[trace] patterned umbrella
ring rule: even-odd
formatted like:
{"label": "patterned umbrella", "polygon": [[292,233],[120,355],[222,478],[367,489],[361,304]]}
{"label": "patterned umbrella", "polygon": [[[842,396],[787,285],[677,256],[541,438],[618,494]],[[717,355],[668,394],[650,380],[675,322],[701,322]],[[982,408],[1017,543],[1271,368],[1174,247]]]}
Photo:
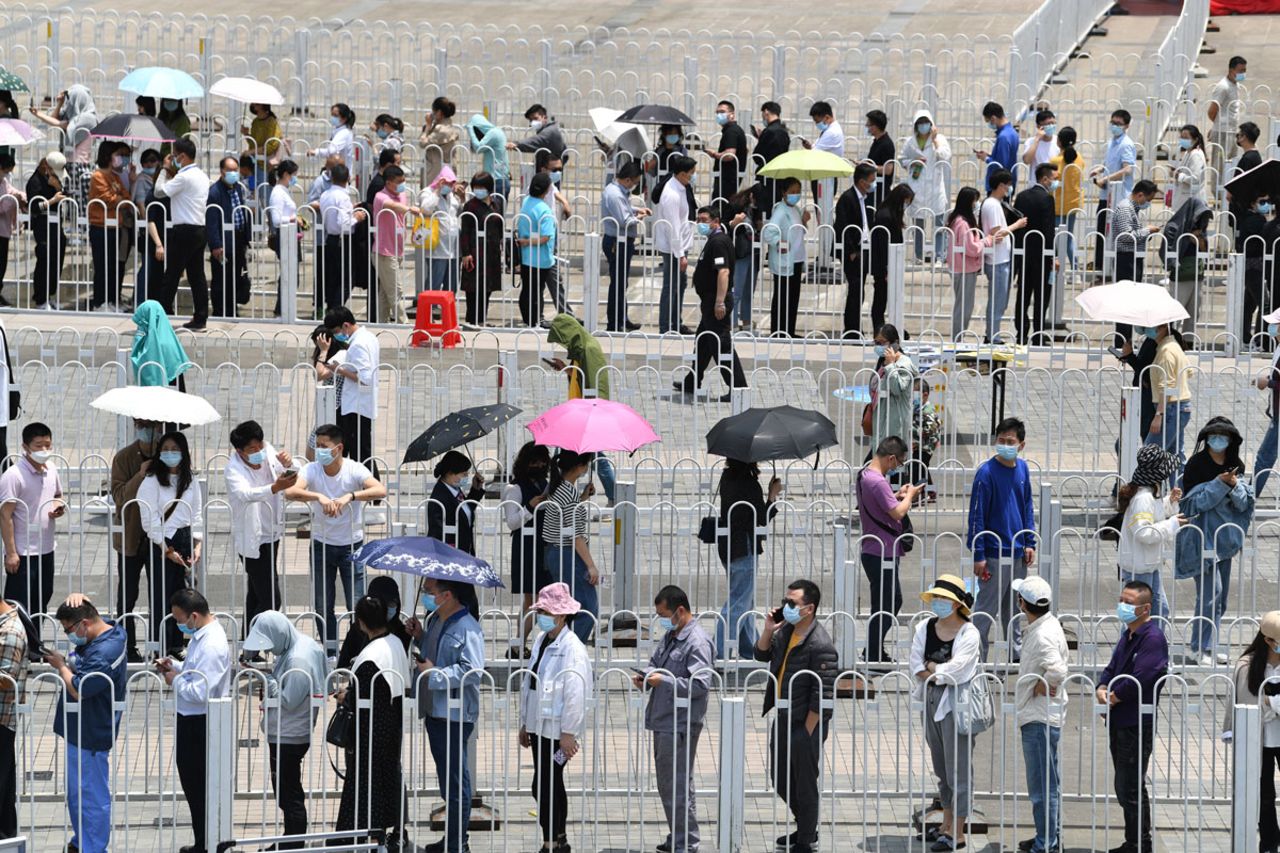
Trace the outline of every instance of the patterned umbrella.
{"label": "patterned umbrella", "polygon": [[12,72],[1,66],[0,67],[0,90],[7,90],[11,92],[29,92],[27,84],[22,79]]}
{"label": "patterned umbrella", "polygon": [[421,462],[482,437],[521,413],[521,409],[505,404],[497,404],[463,409],[445,416],[430,426],[407,447],[403,463]]}
{"label": "patterned umbrella", "polygon": [[481,587],[500,588],[505,585],[489,563],[431,537],[423,536],[403,536],[365,542],[354,558],[370,569],[405,573],[421,577],[465,583]]}
{"label": "patterned umbrella", "polygon": [[128,140],[143,142],[173,142],[177,136],[165,125],[154,117],[132,114],[117,114],[108,117],[93,128],[90,133],[93,137]]}

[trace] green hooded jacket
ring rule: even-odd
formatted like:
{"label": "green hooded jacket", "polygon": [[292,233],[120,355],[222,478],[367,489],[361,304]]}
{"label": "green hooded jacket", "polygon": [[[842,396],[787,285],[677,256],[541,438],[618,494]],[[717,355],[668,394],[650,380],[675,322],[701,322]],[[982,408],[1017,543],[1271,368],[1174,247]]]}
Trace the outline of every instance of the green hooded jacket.
{"label": "green hooded jacket", "polygon": [[[597,398],[610,399],[608,364],[600,344],[572,314],[560,313],[552,320],[547,342],[563,345],[567,350],[569,359],[581,371],[583,388],[595,388]],[[579,378],[576,371],[570,378],[570,398],[581,397],[582,393],[574,393]]]}

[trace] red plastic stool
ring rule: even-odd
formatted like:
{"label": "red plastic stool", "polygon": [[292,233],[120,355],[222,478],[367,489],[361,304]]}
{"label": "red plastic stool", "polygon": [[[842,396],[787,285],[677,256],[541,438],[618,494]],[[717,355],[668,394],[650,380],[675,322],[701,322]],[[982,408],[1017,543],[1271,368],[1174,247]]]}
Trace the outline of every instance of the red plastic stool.
{"label": "red plastic stool", "polygon": [[434,291],[428,290],[418,294],[415,328],[411,338],[411,346],[423,346],[437,343],[444,347],[454,347],[462,342],[462,337],[458,329],[456,296],[452,291]]}

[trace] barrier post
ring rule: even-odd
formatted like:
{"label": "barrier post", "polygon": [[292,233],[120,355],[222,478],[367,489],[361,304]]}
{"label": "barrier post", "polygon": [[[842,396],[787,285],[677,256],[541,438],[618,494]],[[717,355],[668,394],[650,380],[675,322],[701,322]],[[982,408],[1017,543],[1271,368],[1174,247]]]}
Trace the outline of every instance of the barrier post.
{"label": "barrier post", "polygon": [[745,699],[741,697],[722,698],[720,705],[719,813],[717,846],[720,853],[738,853],[742,848],[745,806],[744,775],[745,764],[746,708]]}
{"label": "barrier post", "polygon": [[398,116],[403,113],[403,81],[399,76],[390,81],[390,97],[389,99],[391,114]]}
{"label": "barrier post", "polygon": [[938,66],[933,63],[925,63],[923,71],[921,98],[932,115],[937,116],[938,112]]}
{"label": "barrier post", "polygon": [[297,293],[300,268],[298,230],[297,221],[282,224],[279,229],[280,303],[281,321],[288,324],[296,323],[298,319]]}
{"label": "barrier post", "polygon": [[1141,430],[1141,396],[1143,392],[1141,387],[1127,386],[1122,388],[1120,394],[1121,406],[1119,475],[1122,481],[1128,482],[1136,465],[1136,455],[1144,440]]}
{"label": "barrier post", "polygon": [[684,59],[685,92],[686,110],[691,115],[696,115],[698,111],[697,97],[698,93],[697,83],[698,79],[698,62],[695,56],[686,55]]}
{"label": "barrier post", "polygon": [[1052,483],[1042,481],[1040,489],[1040,504],[1039,543],[1036,562],[1040,565],[1039,574],[1047,580],[1053,588],[1056,600],[1060,570],[1058,559],[1057,546],[1062,528],[1062,514],[1061,501],[1053,496]]}
{"label": "barrier post", "polygon": [[306,28],[299,28],[295,33],[295,74],[298,81],[298,92],[297,109],[301,112],[305,112],[310,106],[308,98],[308,69],[310,46],[310,31]]}
{"label": "barrier post", "polygon": [[[498,402],[516,406],[520,395],[520,376],[517,351],[504,350],[499,352],[499,385]],[[516,420],[509,420],[499,429],[499,452],[504,471],[510,474],[514,461],[517,449],[520,444],[519,428]]]}
{"label": "barrier post", "polygon": [[900,329],[904,328],[905,302],[906,243],[889,243],[888,268],[889,285],[887,297],[886,321]]}
{"label": "barrier post", "polygon": [[538,88],[541,94],[541,101],[546,102],[551,98],[552,56],[552,46],[550,40],[542,40],[540,44],[540,62],[537,74],[539,82]]}
{"label": "barrier post", "polygon": [[207,125],[211,127],[212,123],[209,118],[211,109],[209,91],[213,78],[213,55],[214,45],[210,29],[206,35],[200,38],[198,43],[201,60],[201,73],[203,78],[201,82],[204,90],[201,100],[201,107],[202,117]]}
{"label": "barrier post", "polygon": [[[858,612],[858,572],[849,566],[848,557],[849,548],[848,537],[850,533],[848,519],[841,517],[834,521],[833,551],[834,595],[833,612],[848,614],[851,622],[855,620]],[[842,630],[838,627],[833,638],[837,649],[841,671],[856,666],[857,660],[855,631],[850,628]]]}
{"label": "barrier post", "polygon": [[222,850],[222,844],[233,839],[233,818],[235,777],[235,717],[232,698],[209,699],[206,718],[206,847],[211,850]]}
{"label": "barrier post", "polygon": [[1241,253],[1232,252],[1228,256],[1226,280],[1226,314],[1225,357],[1236,357],[1249,350],[1250,341],[1246,339],[1247,333],[1244,327],[1244,317],[1243,304],[1245,293],[1245,256]]}
{"label": "barrier post", "polygon": [[600,293],[602,238],[598,232],[592,231],[584,235],[583,252],[583,324],[588,333],[595,334],[597,330],[600,300]]}
{"label": "barrier post", "polygon": [[1234,718],[1232,735],[1233,763],[1232,831],[1232,853],[1252,853],[1257,847],[1257,831],[1260,802],[1259,786],[1258,781],[1261,777],[1261,759],[1263,751],[1261,715],[1259,706],[1236,704],[1234,708]]}
{"label": "barrier post", "polygon": [[636,503],[637,489],[635,480],[618,480],[615,486],[614,517],[614,611],[634,611],[636,595],[636,567],[635,552],[638,523]]}
{"label": "barrier post", "polygon": [[52,94],[61,91],[60,58],[60,14],[53,12],[47,22],[46,30],[47,46],[49,53],[46,91]]}
{"label": "barrier post", "polygon": [[773,63],[772,90],[771,94],[776,98],[780,96],[782,88],[785,84],[786,64],[785,47],[777,44],[773,49]]}
{"label": "barrier post", "polygon": [[447,94],[448,60],[447,48],[443,47],[436,47],[434,54],[435,58],[437,89],[439,95],[443,96]]}

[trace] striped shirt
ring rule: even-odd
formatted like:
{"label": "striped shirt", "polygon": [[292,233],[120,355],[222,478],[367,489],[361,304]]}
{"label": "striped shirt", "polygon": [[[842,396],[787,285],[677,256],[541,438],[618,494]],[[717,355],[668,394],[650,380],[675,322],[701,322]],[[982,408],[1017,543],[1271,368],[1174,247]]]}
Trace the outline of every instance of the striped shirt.
{"label": "striped shirt", "polygon": [[1130,198],[1124,198],[1110,209],[1108,235],[1110,244],[1117,251],[1128,253],[1137,253],[1142,238],[1140,232],[1142,228],[1138,211]]}
{"label": "striped shirt", "polygon": [[24,690],[28,667],[27,652],[27,634],[17,610],[14,609],[0,618],[0,678],[7,687],[11,684],[16,686],[16,690],[0,690],[0,726],[12,731],[16,731],[16,707]]}
{"label": "striped shirt", "polygon": [[590,507],[579,500],[579,493],[573,483],[564,481],[553,491],[541,510],[544,514],[542,521],[542,538],[545,543],[564,547],[571,546],[576,538],[587,539]]}

